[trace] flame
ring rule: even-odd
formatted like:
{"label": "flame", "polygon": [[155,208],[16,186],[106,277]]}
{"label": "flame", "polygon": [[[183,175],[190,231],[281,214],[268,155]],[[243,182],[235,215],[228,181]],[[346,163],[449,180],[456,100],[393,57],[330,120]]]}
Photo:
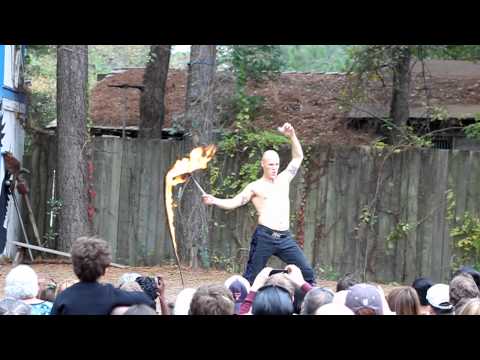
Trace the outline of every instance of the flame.
{"label": "flame", "polygon": [[207,163],[212,159],[216,152],[216,146],[212,144],[211,145],[196,147],[191,151],[189,157],[185,157],[181,160],[177,160],[173,167],[167,172],[165,182],[165,200],[167,216],[171,236],[175,254],[179,266],[177,246],[175,233],[173,208],[177,206],[173,201],[173,190],[174,186],[185,182],[193,171],[207,168]]}

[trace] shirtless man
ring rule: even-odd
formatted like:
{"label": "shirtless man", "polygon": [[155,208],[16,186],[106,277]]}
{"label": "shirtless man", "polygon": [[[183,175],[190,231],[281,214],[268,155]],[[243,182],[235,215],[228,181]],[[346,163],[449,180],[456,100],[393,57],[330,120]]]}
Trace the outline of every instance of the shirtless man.
{"label": "shirtless man", "polygon": [[264,153],[261,162],[263,177],[247,185],[245,189],[232,199],[220,199],[208,194],[203,196],[203,202],[208,205],[214,205],[227,211],[245,205],[251,200],[259,215],[258,223],[252,238],[247,266],[243,276],[252,284],[257,274],[265,267],[271,255],[275,255],[288,264],[295,264],[300,268],[306,281],[313,285],[315,281],[314,274],[303,253],[289,231],[289,219],[290,215],[289,206],[289,187],[290,183],[297,173],[303,159],[303,152],[299,141],[291,124],[286,123],[278,130],[291,139],[292,147],[292,160],[284,171],[278,174],[280,158],[277,152],[269,150]]}

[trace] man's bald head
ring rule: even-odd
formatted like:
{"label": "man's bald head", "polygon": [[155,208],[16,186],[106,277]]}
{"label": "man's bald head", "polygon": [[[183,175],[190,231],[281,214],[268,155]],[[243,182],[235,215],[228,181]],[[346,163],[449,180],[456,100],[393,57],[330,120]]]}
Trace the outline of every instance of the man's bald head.
{"label": "man's bald head", "polygon": [[277,152],[273,150],[268,150],[263,154],[261,164],[264,173],[263,177],[271,180],[275,179],[278,173],[279,166],[280,160],[279,156]]}
{"label": "man's bald head", "polygon": [[279,155],[276,151],[272,150],[268,150],[266,151],[265,151],[262,157],[262,161],[267,161],[267,162],[272,160],[279,161]]}

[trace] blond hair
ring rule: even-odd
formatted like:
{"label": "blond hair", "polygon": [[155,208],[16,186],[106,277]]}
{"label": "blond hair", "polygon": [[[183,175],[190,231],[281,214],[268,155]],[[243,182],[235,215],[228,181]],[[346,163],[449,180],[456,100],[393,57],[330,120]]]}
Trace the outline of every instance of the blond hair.
{"label": "blond hair", "polygon": [[480,315],[480,298],[473,298],[469,300],[461,307],[461,308],[458,313],[455,314],[458,315]]}

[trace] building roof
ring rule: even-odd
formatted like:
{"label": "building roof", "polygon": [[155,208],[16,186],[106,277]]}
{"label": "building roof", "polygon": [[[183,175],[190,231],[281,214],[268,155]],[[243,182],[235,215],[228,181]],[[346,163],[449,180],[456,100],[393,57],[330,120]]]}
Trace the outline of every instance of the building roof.
{"label": "building roof", "polygon": [[[464,61],[444,60],[430,60],[424,62],[424,66],[420,61],[412,65],[412,78],[410,98],[410,118],[428,118],[429,110],[434,107],[446,110],[451,118],[470,118],[480,111],[480,63],[476,63]],[[366,118],[374,116],[382,118],[389,116],[391,90],[387,91],[377,80],[371,84],[372,90],[366,102],[356,105],[349,114],[349,118]]]}

